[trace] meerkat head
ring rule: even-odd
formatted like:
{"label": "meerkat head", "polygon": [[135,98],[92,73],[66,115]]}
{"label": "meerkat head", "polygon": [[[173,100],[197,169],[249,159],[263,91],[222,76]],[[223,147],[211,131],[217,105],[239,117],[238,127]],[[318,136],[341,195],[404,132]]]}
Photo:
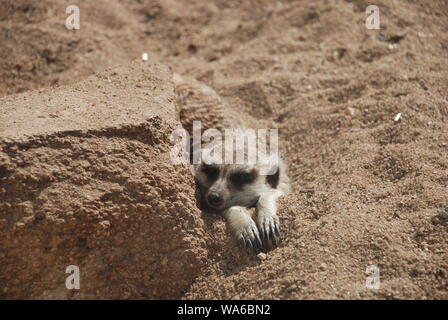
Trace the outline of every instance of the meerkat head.
{"label": "meerkat head", "polygon": [[[194,155],[201,160],[194,168],[194,173],[197,186],[199,206],[203,211],[212,212],[222,212],[233,206],[254,207],[262,194],[278,187],[285,167],[277,152],[269,153],[249,147],[249,143],[234,143],[233,136],[224,136],[223,140],[215,139],[199,148],[192,148],[198,152]],[[245,131],[239,132],[240,136],[244,136]],[[230,146],[226,144],[231,140]]]}
{"label": "meerkat head", "polygon": [[261,194],[272,189],[277,187],[280,173],[279,167],[273,174],[267,175],[262,175],[263,171],[255,165],[241,164],[211,164],[201,163],[197,168],[195,176],[199,189],[201,201],[201,209],[205,211],[216,212],[221,212],[233,206],[252,207],[256,205]]}

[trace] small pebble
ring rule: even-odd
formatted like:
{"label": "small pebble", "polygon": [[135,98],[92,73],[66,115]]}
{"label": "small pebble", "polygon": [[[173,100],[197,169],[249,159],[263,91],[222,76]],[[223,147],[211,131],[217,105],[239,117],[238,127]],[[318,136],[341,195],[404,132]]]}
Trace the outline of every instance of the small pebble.
{"label": "small pebble", "polygon": [[345,113],[349,115],[354,116],[356,112],[356,109],[352,107],[347,107],[345,111],[346,111]]}
{"label": "small pebble", "polygon": [[264,253],[262,252],[258,254],[257,257],[261,260],[265,260],[267,257],[268,256]]}

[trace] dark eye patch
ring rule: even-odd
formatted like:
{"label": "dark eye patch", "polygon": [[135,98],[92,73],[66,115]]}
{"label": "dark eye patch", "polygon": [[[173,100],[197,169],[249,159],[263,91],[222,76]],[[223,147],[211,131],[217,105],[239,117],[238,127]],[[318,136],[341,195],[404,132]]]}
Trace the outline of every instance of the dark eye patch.
{"label": "dark eye patch", "polygon": [[218,178],[219,174],[219,168],[215,166],[205,165],[204,167],[203,165],[202,171],[207,177],[207,178],[211,180],[215,180]]}
{"label": "dark eye patch", "polygon": [[234,173],[230,175],[230,181],[233,185],[237,187],[241,187],[246,184],[252,183],[255,179],[256,177],[256,173],[253,171],[249,172],[240,172]]}

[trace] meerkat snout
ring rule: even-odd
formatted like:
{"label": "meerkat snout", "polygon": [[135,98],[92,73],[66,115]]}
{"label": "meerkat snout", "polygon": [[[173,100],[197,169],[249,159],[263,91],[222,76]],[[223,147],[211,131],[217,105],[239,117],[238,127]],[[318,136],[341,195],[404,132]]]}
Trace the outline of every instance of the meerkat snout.
{"label": "meerkat snout", "polygon": [[218,208],[218,209],[224,204],[224,200],[222,196],[219,193],[215,192],[210,192],[207,198],[208,203],[213,207]]}

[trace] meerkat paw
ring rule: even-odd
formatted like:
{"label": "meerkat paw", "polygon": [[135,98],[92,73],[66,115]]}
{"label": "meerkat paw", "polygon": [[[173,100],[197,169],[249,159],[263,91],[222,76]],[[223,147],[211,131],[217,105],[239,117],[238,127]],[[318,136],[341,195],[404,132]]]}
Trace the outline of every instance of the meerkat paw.
{"label": "meerkat paw", "polygon": [[245,225],[241,225],[239,231],[238,229],[236,233],[238,241],[247,249],[253,251],[257,254],[263,251],[263,244],[256,224],[251,218]]}
{"label": "meerkat paw", "polygon": [[257,254],[263,250],[263,246],[257,226],[253,219],[249,215],[244,208],[240,207],[232,207],[226,212],[225,216],[232,230],[235,235],[237,240],[249,251],[253,251]]}
{"label": "meerkat paw", "polygon": [[278,216],[275,214],[261,214],[259,213],[256,218],[256,222],[263,243],[263,247],[268,250],[271,250],[277,247],[281,240],[281,234],[279,220]]}

